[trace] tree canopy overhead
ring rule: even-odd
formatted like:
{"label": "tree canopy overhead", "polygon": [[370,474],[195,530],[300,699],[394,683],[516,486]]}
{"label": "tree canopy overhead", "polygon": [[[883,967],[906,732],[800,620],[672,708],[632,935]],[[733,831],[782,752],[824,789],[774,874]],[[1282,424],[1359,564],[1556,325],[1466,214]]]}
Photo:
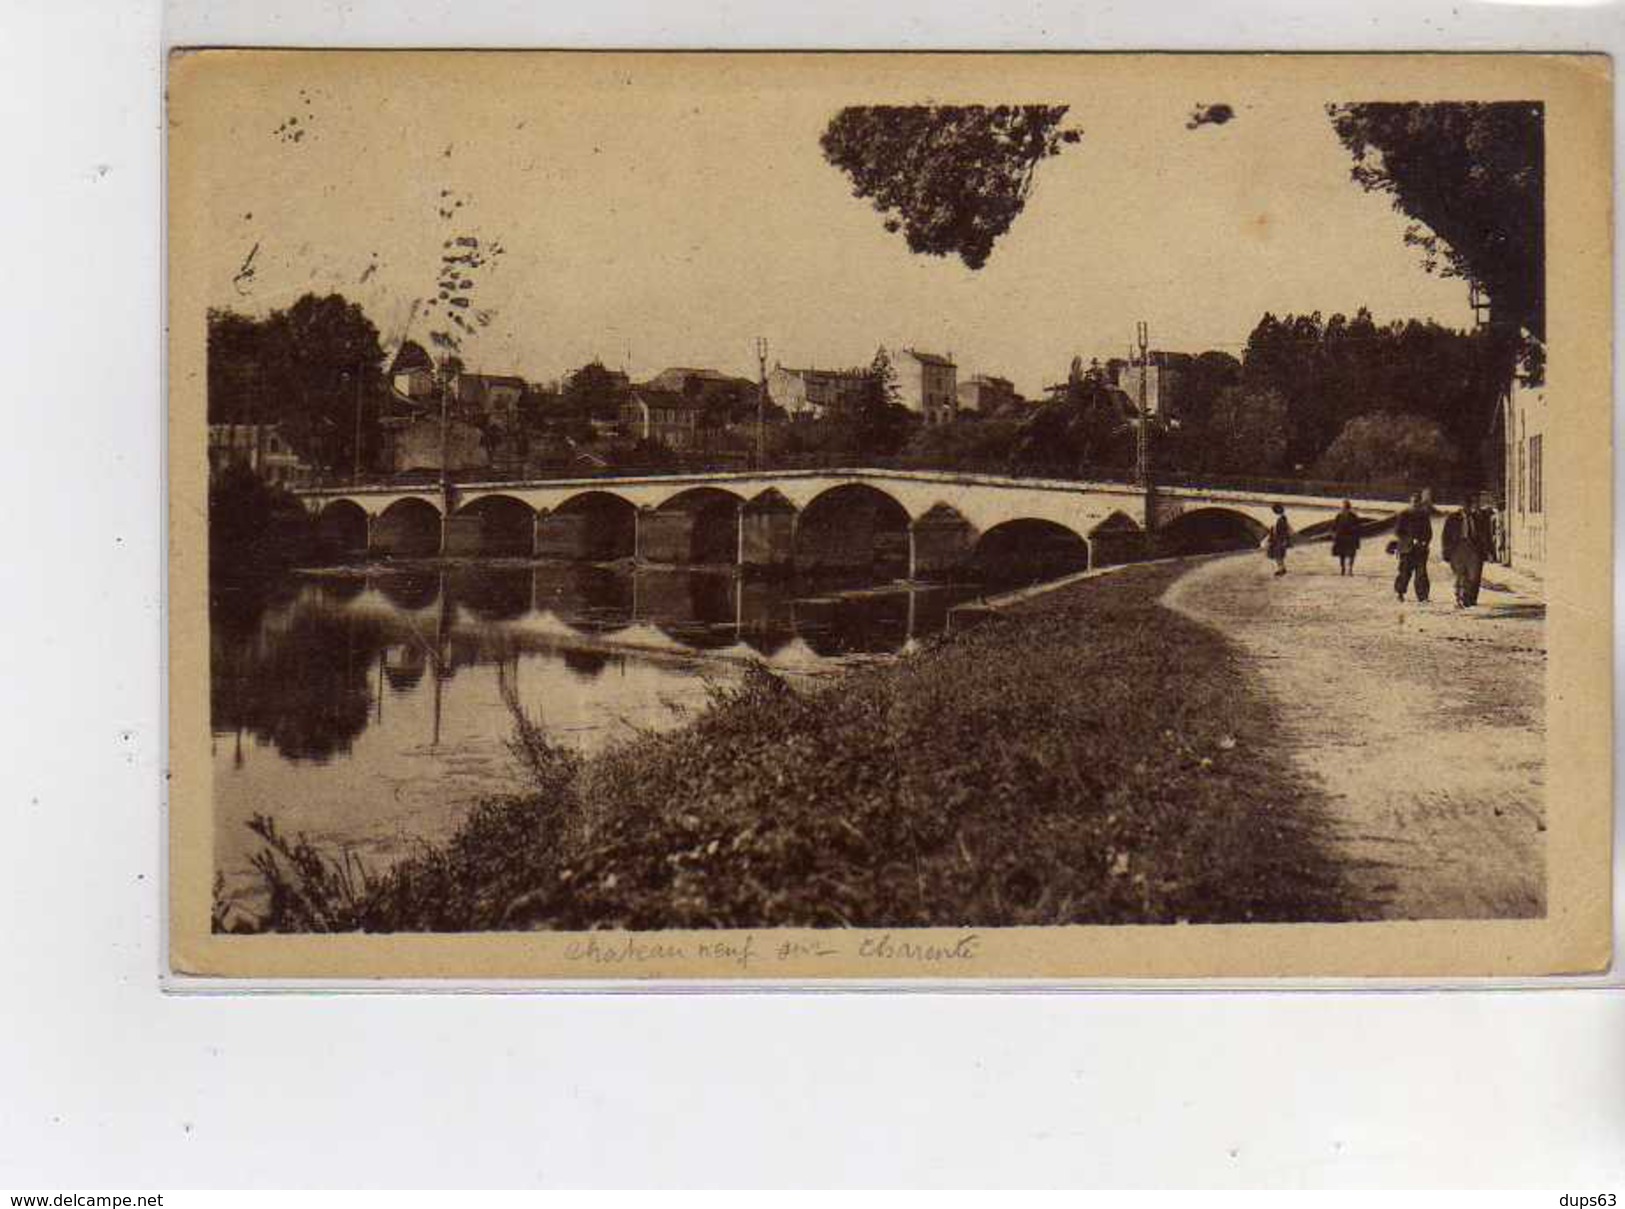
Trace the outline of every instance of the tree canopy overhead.
{"label": "tree canopy overhead", "polygon": [[971,270],[983,268],[997,239],[1007,232],[1024,207],[1038,163],[1081,137],[1081,131],[1060,125],[1068,110],[1066,105],[930,106],[847,106],[834,115],[820,140],[825,159],[848,175],[856,197],[870,199],[875,209],[885,215],[887,231],[902,231],[911,252],[942,256],[956,254]]}
{"label": "tree canopy overhead", "polygon": [[1544,179],[1543,106],[1538,102],[1393,103],[1338,103],[1326,107],[1335,131],[1354,159],[1351,177],[1367,191],[1390,194],[1395,209],[1416,221],[1406,233],[1406,242],[1422,249],[1427,269],[1468,280],[1490,297],[1493,317],[1515,325],[1539,343],[1545,336]]}

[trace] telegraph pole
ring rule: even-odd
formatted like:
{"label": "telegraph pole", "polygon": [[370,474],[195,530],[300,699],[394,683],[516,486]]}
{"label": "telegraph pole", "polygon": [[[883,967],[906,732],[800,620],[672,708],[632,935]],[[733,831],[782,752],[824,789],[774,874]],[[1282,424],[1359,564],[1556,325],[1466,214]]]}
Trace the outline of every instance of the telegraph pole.
{"label": "telegraph pole", "polygon": [[765,469],[765,404],[767,392],[766,363],[768,352],[768,340],[764,337],[757,337],[756,348],[759,364],[759,379],[756,442],[756,461],[758,470]]}
{"label": "telegraph pole", "polygon": [[[450,524],[453,491],[451,471],[449,464],[449,402],[451,383],[451,370],[444,358],[440,368],[440,453],[442,484],[442,525],[440,549],[439,553],[444,553]],[[438,743],[438,712],[436,726],[436,740]],[[436,705],[439,700],[437,688]]]}
{"label": "telegraph pole", "polygon": [[1136,326],[1136,339],[1139,355],[1138,407],[1139,413],[1136,431],[1136,479],[1144,494],[1143,509],[1145,552],[1147,558],[1155,557],[1156,545],[1154,533],[1156,525],[1156,508],[1150,465],[1148,398],[1149,370],[1149,344],[1148,323],[1139,320]]}
{"label": "telegraph pole", "polygon": [[1136,456],[1136,480],[1147,489],[1150,485],[1149,467],[1148,400],[1148,324],[1144,321],[1139,321],[1136,326],[1136,336],[1139,354],[1139,370],[1138,395],[1139,419],[1137,427]]}

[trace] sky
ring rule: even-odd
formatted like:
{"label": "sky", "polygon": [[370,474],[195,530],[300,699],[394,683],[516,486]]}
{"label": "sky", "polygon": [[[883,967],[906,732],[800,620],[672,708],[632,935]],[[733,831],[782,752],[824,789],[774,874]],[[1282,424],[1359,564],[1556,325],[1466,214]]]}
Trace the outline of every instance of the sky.
{"label": "sky", "polygon": [[[1121,356],[1142,319],[1157,349],[1238,353],[1262,313],[1371,310],[1379,321],[1417,316],[1463,327],[1472,321],[1465,283],[1426,274],[1387,198],[1362,192],[1323,111],[1328,86],[1254,60],[1092,58],[759,56],[237,54],[172,77],[171,144],[188,143],[170,185],[203,193],[206,231],[184,233],[205,259],[209,303],[259,315],[311,291],[337,291],[362,304],[391,349],[405,336],[428,342],[413,301],[432,293],[443,240],[470,233],[505,250],[479,277],[474,301],[494,317],[462,350],[469,368],[549,381],[596,357],[641,379],[675,364],[756,375],[756,338],[769,341],[769,365],[865,365],[881,343],[952,354],[962,374],[1001,373],[1030,395],[1063,378],[1072,356]],[[1063,102],[1084,137],[1038,167],[1026,209],[979,272],[951,259],[915,255],[822,156],[817,138],[843,104]],[[1232,104],[1232,122],[1186,129],[1193,105]],[[436,211],[461,199],[449,222]]]}

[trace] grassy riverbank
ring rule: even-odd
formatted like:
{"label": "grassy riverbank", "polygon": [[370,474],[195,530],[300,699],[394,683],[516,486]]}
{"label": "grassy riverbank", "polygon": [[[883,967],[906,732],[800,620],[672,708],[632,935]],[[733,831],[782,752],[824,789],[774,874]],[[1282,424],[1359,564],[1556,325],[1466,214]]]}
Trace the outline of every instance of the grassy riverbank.
{"label": "grassy riverbank", "polygon": [[1182,567],[1148,564],[1058,590],[896,664],[855,671],[824,690],[798,690],[757,668],[687,727],[583,759],[525,725],[515,743],[535,788],[523,797],[479,806],[454,838],[370,879],[265,826],[260,868],[272,891],[269,927],[300,930],[459,930],[515,928],[978,925],[1333,919],[1351,912],[1322,845],[1316,795],[1271,748],[1272,709],[1219,635],[1154,603]]}

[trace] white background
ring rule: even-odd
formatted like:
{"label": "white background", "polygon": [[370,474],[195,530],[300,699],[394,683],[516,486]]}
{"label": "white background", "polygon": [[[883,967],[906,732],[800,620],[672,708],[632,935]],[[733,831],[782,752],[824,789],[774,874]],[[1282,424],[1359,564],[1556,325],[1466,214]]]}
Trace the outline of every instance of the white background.
{"label": "white background", "polygon": [[928,3],[797,5],[676,3],[306,3],[128,0],[12,0],[0,10],[0,113],[5,116],[3,350],[9,425],[0,452],[7,507],[0,794],[0,1192],[228,1187],[624,1184],[1539,1185],[1568,1191],[1625,1190],[1625,997],[1616,990],[1023,995],[165,996],[159,988],[164,710],[162,677],[161,46],[172,43],[1079,48],[1618,48],[1621,8],[1394,2],[1321,8],[1281,3],[1071,5]]}

